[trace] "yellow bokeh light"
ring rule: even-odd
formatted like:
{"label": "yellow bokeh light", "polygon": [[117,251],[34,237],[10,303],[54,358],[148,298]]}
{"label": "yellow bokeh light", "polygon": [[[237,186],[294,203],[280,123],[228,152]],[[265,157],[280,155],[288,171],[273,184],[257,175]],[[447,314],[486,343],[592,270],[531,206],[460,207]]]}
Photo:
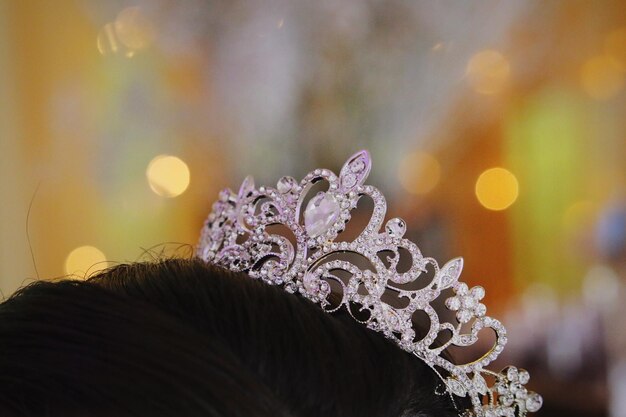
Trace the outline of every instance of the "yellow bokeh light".
{"label": "yellow bokeh light", "polygon": [[481,205],[490,210],[499,211],[507,208],[516,201],[519,193],[519,186],[516,176],[504,168],[496,167],[484,171],[477,179],[475,187],[475,193]]}
{"label": "yellow bokeh light", "polygon": [[431,191],[436,186],[440,179],[441,173],[440,165],[436,158],[429,154],[422,152],[415,152],[407,155],[400,163],[398,169],[398,178],[403,187],[409,192],[415,194],[425,194]]}
{"label": "yellow bokeh light", "polygon": [[580,81],[582,87],[588,95],[597,100],[603,100],[611,98],[621,90],[624,84],[624,75],[620,70],[613,59],[605,55],[600,55],[591,58],[582,66],[580,74]]}
{"label": "yellow bokeh light", "polygon": [[145,48],[153,41],[155,33],[151,22],[139,7],[129,7],[124,9],[119,13],[114,22],[115,33],[119,41],[131,50],[137,50]]}
{"label": "yellow bokeh light", "polygon": [[509,62],[500,52],[493,50],[485,50],[475,54],[468,62],[466,70],[466,76],[472,88],[480,94],[491,95],[501,92],[507,84],[510,76],[510,66]]}
{"label": "yellow bokeh light", "polygon": [[139,7],[129,7],[120,12],[113,23],[108,23],[103,26],[97,37],[97,48],[101,55],[123,55],[128,58],[132,58],[138,50],[145,48],[154,40],[155,34],[154,28],[152,24]]}
{"label": "yellow bokeh light", "polygon": [[97,248],[92,246],[87,245],[76,248],[69,253],[65,261],[65,272],[69,275],[73,275],[84,278],[89,274],[95,273],[108,267],[108,265],[105,254]]}
{"label": "yellow bokeh light", "polygon": [[620,70],[626,71],[626,27],[623,27],[610,32],[605,41],[605,53],[610,57]]}
{"label": "yellow bokeh light", "polygon": [[99,52],[103,55],[114,54],[118,52],[119,46],[117,38],[112,24],[109,23],[105,25],[99,33],[97,37],[97,47]]}
{"label": "yellow bokeh light", "polygon": [[190,181],[190,173],[187,164],[177,157],[168,155],[159,155],[150,162],[147,169],[146,174],[150,187],[157,195],[170,198],[178,196],[184,192],[188,188]]}
{"label": "yellow bokeh light", "polygon": [[113,24],[109,23],[102,28],[97,37],[97,48],[101,55],[122,55],[128,58],[131,58],[135,55],[135,51],[129,48],[120,41],[117,35]]}

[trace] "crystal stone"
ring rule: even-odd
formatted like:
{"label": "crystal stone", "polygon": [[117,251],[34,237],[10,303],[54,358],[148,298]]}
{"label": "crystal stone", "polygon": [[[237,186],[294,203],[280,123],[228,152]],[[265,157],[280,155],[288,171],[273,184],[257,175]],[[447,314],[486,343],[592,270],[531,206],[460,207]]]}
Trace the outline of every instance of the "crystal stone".
{"label": "crystal stone", "polygon": [[477,287],[473,287],[470,292],[475,299],[480,300],[485,297],[485,292],[484,288],[480,286],[475,286]]}
{"label": "crystal stone", "polygon": [[310,237],[316,237],[321,235],[331,227],[339,217],[341,210],[340,205],[332,194],[321,192],[309,201],[309,202],[304,213],[304,219],[306,231]]}
{"label": "crystal stone", "polygon": [[341,179],[342,186],[348,189],[354,187],[357,183],[357,177],[353,174],[349,173],[344,176]]}
{"label": "crystal stone", "polygon": [[502,405],[507,406],[507,407],[512,405],[514,401],[514,397],[510,395],[506,395],[499,397],[499,400]]}
{"label": "crystal stone", "polygon": [[457,313],[457,317],[460,323],[467,323],[472,317],[472,315],[470,311],[466,310],[461,310]]}
{"label": "crystal stone", "polygon": [[449,377],[446,381],[448,387],[450,392],[460,397],[464,397],[466,394],[466,390],[462,383],[455,379]]}
{"label": "crystal stone", "polygon": [[254,191],[255,185],[254,178],[251,176],[247,176],[244,180],[240,188],[238,195],[240,199],[246,198],[247,197]]}
{"label": "crystal stone", "polygon": [[528,411],[532,412],[536,412],[537,411],[541,408],[543,401],[541,396],[535,393],[532,393],[526,400],[525,404]]}
{"label": "crystal stone", "polygon": [[401,238],[405,234],[406,230],[406,223],[402,219],[394,218],[389,220],[386,224],[385,228],[388,235],[392,237]]}
{"label": "crystal stone", "polygon": [[476,307],[477,303],[476,299],[470,296],[466,296],[462,298],[461,303],[462,307],[468,309],[472,309]]}
{"label": "crystal stone", "polygon": [[472,381],[475,389],[481,394],[485,395],[488,391],[488,387],[486,382],[484,378],[479,374],[481,373],[475,373],[475,375]]}
{"label": "crystal stone", "polygon": [[448,308],[449,309],[453,311],[457,311],[461,306],[461,303],[458,297],[451,297],[446,300],[446,305]]}
{"label": "crystal stone", "polygon": [[361,159],[355,159],[350,165],[350,171],[354,173],[362,172],[366,165],[364,161]]}
{"label": "crystal stone", "polygon": [[524,385],[528,383],[530,379],[530,375],[529,374],[526,370],[521,369],[520,371],[519,369],[518,378],[520,383]]}
{"label": "crystal stone", "polygon": [[507,369],[506,377],[507,376],[508,381],[514,382],[518,380],[518,369],[515,367],[512,366]]}
{"label": "crystal stone", "polygon": [[281,177],[277,184],[277,189],[281,194],[285,194],[295,189],[298,183],[297,182],[293,177],[287,176]]}

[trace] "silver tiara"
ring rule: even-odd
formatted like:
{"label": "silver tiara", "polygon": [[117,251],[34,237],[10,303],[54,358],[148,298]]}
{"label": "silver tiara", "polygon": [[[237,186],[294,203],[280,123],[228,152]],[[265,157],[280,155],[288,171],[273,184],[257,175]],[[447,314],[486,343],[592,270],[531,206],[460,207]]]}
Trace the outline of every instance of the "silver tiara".
{"label": "silver tiara", "polygon": [[[360,151],[347,160],[338,176],[328,169],[317,169],[305,176],[300,182],[289,176],[282,177],[275,187],[255,187],[253,177],[246,177],[237,194],[227,189],[222,191],[202,230],[196,256],[208,262],[220,265],[234,271],[245,271],[251,277],[282,288],[291,293],[298,293],[318,304],[324,311],[333,312],[343,307],[359,322],[393,340],[400,348],[415,355],[437,372],[451,396],[470,397],[472,405],[471,409],[461,411],[462,415],[491,417],[502,416],[522,416],[540,409],[543,397],[524,388],[529,379],[528,371],[509,366],[498,374],[485,368],[498,357],[507,341],[506,330],[498,320],[486,316],[486,307],[481,302],[486,292],[479,286],[471,288],[458,280],[463,266],[463,258],[455,258],[441,267],[434,259],[423,256],[416,245],[403,237],[406,231],[406,223],[400,218],[389,219],[381,232],[386,210],[386,200],[376,188],[363,184],[372,168],[368,151]],[[477,342],[479,331],[490,327],[495,333],[495,343],[481,358],[464,364],[453,364],[441,353],[450,346],[467,347]],[[354,240],[342,241],[341,236],[360,198],[369,196],[374,202],[373,212],[366,226]],[[448,313],[454,322],[447,321],[435,311],[433,304],[442,292],[446,292],[445,306],[455,314]],[[415,312],[427,314],[430,324],[427,333],[418,335],[413,320]],[[326,180],[329,188],[306,200],[314,184]],[[410,267],[398,272],[401,250],[410,253]],[[405,302],[403,306],[392,305],[393,300]],[[427,267],[435,271],[434,276],[427,276]],[[331,297],[331,292],[340,295]]]}

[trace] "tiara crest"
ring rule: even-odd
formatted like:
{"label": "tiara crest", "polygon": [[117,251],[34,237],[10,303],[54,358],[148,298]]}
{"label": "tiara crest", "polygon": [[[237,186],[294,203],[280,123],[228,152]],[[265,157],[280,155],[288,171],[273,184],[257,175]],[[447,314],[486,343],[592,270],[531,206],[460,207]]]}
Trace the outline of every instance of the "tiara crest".
{"label": "tiara crest", "polygon": [[[247,177],[236,194],[228,189],[221,191],[203,227],[196,255],[205,261],[236,271],[247,272],[250,277],[281,287],[291,293],[298,293],[316,303],[325,311],[332,313],[343,307],[359,322],[393,340],[400,348],[417,356],[439,375],[451,396],[471,398],[472,409],[462,410],[463,415],[481,417],[520,417],[540,409],[543,397],[523,387],[530,379],[527,371],[510,366],[498,373],[485,368],[502,352],[507,341],[506,330],[498,320],[486,316],[486,306],[480,302],[486,293],[480,285],[470,288],[458,280],[464,263],[462,258],[455,258],[440,267],[434,259],[422,255],[416,244],[404,238],[407,224],[399,217],[388,220],[381,232],[386,211],[386,200],[377,189],[364,183],[371,169],[371,159],[368,151],[360,151],[348,159],[338,176],[328,169],[314,169],[299,182],[292,177],[282,177],[275,187],[256,187],[251,176]],[[469,347],[478,341],[478,333],[486,327],[494,331],[495,344],[478,359],[462,364],[453,364],[441,354],[449,346]],[[338,240],[359,200],[366,196],[372,199],[374,208],[368,223],[356,238],[349,241]],[[452,322],[444,320],[435,310],[433,303],[444,291],[449,295],[445,300],[446,308],[455,313]],[[413,320],[415,312],[425,313],[430,322],[426,335],[417,335]],[[410,255],[410,268],[404,272],[398,272],[401,249]],[[313,185],[321,181],[328,182],[328,189],[306,200]],[[331,285],[340,291],[340,302],[330,302]],[[405,304],[399,307],[389,303],[390,294]],[[436,343],[446,331],[449,336],[446,342]],[[419,289],[406,289],[421,280]],[[425,276],[428,268],[434,271],[434,276]],[[274,226],[281,226],[281,233],[275,232]]]}

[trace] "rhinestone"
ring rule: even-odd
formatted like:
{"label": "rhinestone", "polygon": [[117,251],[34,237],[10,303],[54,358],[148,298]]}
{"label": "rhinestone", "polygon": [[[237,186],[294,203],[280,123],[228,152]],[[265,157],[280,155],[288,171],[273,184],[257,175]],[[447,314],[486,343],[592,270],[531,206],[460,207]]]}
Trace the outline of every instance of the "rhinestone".
{"label": "rhinestone", "polygon": [[466,390],[464,386],[457,380],[452,378],[447,378],[446,383],[450,391],[454,394],[460,397],[464,397],[466,394]]}
{"label": "rhinestone", "polygon": [[451,297],[446,300],[446,304],[447,308],[453,311],[457,311],[460,307],[461,304],[458,298],[459,297]]}
{"label": "rhinestone", "polygon": [[528,411],[532,412],[536,412],[537,411],[541,408],[543,401],[541,396],[535,393],[531,393],[526,400],[525,404]]}
{"label": "rhinestone", "polygon": [[475,307],[474,311],[476,315],[476,316],[480,317],[485,315],[484,314],[486,313],[486,307],[484,304],[480,303]]}
{"label": "rhinestone", "polygon": [[461,303],[463,307],[469,309],[473,309],[476,305],[477,302],[476,301],[473,297],[469,296],[467,296],[462,298],[462,302]]}
{"label": "rhinestone", "polygon": [[504,396],[499,397],[500,403],[506,406],[510,406],[513,404],[514,400],[514,399],[512,396],[508,395],[504,395]]}
{"label": "rhinestone", "polygon": [[388,235],[392,237],[398,238],[402,238],[406,231],[406,224],[403,219],[394,218],[389,220],[386,224],[385,228]]}
{"label": "rhinestone", "polygon": [[527,398],[528,392],[526,388],[520,387],[515,393],[515,395],[516,399],[520,400],[524,400]]}
{"label": "rhinestone", "polygon": [[509,367],[506,374],[508,380],[512,382],[514,382],[518,380],[518,369],[515,367]]}
{"label": "rhinestone", "polygon": [[487,384],[485,380],[480,374],[481,373],[476,373],[472,381],[475,388],[477,392],[484,395],[488,392],[488,388]]}
{"label": "rhinestone", "polygon": [[221,245],[221,243],[219,240],[215,240],[213,241],[212,241],[208,248],[210,251],[215,252],[218,250]]}
{"label": "rhinestone", "polygon": [[357,177],[353,174],[349,173],[342,176],[341,181],[342,185],[345,189],[349,189],[353,187],[357,184]]}
{"label": "rhinestone", "polygon": [[468,310],[459,310],[457,314],[457,319],[458,319],[460,323],[466,323],[471,319],[472,315]]}
{"label": "rhinestone", "polygon": [[529,374],[526,370],[520,369],[518,375],[518,379],[520,383],[524,385],[528,383],[530,379],[530,375]]}
{"label": "rhinestone", "polygon": [[288,193],[294,189],[297,185],[297,181],[292,177],[288,176],[284,176],[278,181],[277,185],[277,189],[281,194],[285,194]]}
{"label": "rhinestone", "polygon": [[484,288],[480,286],[475,286],[477,287],[473,287],[470,292],[471,295],[478,300],[480,300],[485,297],[485,292]]}
{"label": "rhinestone", "polygon": [[467,284],[461,282],[460,284],[459,282],[455,290],[456,293],[461,296],[464,296],[468,294],[468,288]]}
{"label": "rhinestone", "polygon": [[313,275],[307,274],[305,276],[303,281],[304,287],[308,292],[312,293],[316,291],[318,287],[318,282],[317,284],[316,279]]}
{"label": "rhinestone", "polygon": [[219,192],[219,200],[225,202],[230,198],[231,192],[229,189],[225,189]]}
{"label": "rhinestone", "polygon": [[356,159],[358,160],[354,160],[350,165],[350,171],[354,173],[357,173],[361,171],[365,168],[365,162],[361,159]]}
{"label": "rhinestone", "polygon": [[239,192],[239,198],[245,198],[249,196],[254,190],[255,185],[254,180],[252,176],[247,176],[241,185]]}

